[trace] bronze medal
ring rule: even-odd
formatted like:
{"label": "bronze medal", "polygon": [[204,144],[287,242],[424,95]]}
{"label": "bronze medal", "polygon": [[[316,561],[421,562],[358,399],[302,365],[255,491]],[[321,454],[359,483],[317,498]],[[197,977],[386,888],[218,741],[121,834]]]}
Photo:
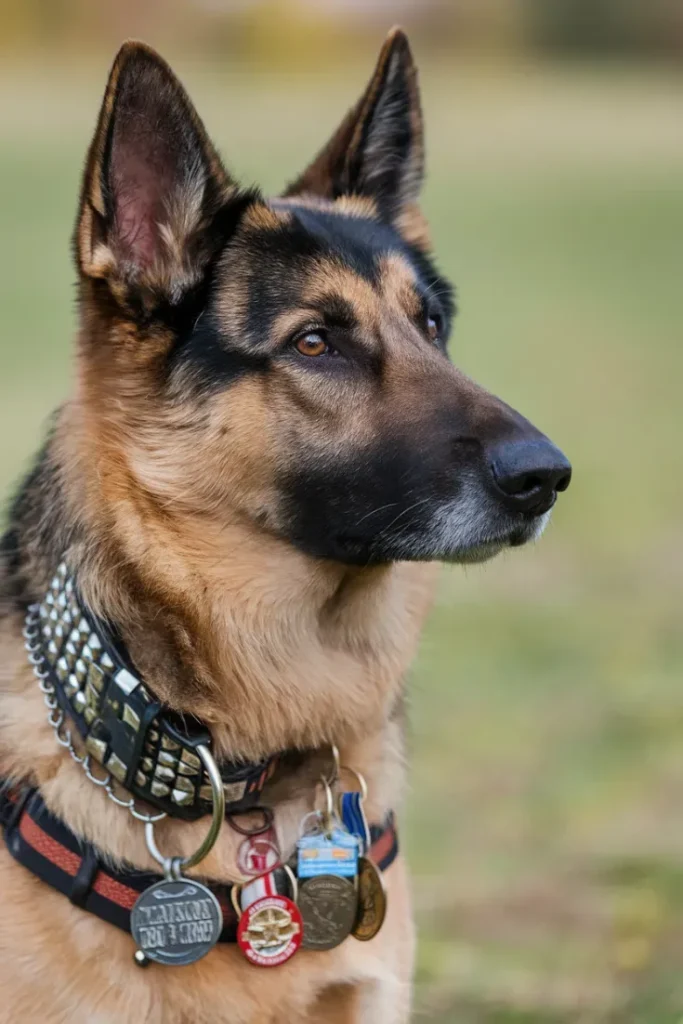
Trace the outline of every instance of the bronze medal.
{"label": "bronze medal", "polygon": [[353,927],[357,911],[357,894],[355,885],[350,879],[335,875],[320,875],[307,880],[299,887],[298,904],[303,920],[303,948],[320,951],[332,949],[341,943],[350,933]]}
{"label": "bronze medal", "polygon": [[359,863],[357,912],[352,931],[353,936],[362,941],[371,940],[380,930],[385,918],[387,906],[387,899],[385,887],[380,872],[374,863],[367,857],[361,857]]}

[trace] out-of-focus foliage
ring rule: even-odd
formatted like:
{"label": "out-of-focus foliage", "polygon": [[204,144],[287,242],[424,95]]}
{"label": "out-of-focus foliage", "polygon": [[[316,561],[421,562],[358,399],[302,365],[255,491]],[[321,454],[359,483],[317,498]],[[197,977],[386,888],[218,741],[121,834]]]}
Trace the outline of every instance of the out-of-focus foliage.
{"label": "out-of-focus foliage", "polygon": [[126,35],[145,35],[152,27],[165,38],[182,38],[185,47],[290,67],[303,63],[311,66],[344,60],[364,42],[368,27],[403,21],[436,50],[536,51],[540,53],[572,55],[617,54],[621,56],[680,58],[683,53],[683,6],[679,0],[361,0],[115,0],[0,0],[0,49],[14,51],[18,46],[71,47],[81,44],[109,45]]}
{"label": "out-of-focus foliage", "polygon": [[683,6],[679,0],[528,0],[520,6],[526,10],[529,45],[549,53],[587,55],[628,55],[681,56],[683,52]]}

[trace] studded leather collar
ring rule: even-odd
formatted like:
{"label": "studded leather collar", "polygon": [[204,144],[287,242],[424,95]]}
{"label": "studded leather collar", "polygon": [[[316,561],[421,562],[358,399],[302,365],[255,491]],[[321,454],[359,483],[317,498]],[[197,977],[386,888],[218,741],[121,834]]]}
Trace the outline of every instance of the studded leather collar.
{"label": "studded leather collar", "polygon": [[[108,626],[87,609],[66,564],[61,563],[36,614],[38,653],[62,711],[75,723],[90,757],[100,764],[135,797],[172,816],[192,820],[211,812],[211,788],[196,747],[211,744],[211,736],[198,720],[175,714],[161,703],[139,677],[120,643],[116,643]],[[272,776],[280,756],[276,755],[261,762],[220,763],[226,798],[226,811],[231,814],[245,811],[257,804],[267,780]]]}

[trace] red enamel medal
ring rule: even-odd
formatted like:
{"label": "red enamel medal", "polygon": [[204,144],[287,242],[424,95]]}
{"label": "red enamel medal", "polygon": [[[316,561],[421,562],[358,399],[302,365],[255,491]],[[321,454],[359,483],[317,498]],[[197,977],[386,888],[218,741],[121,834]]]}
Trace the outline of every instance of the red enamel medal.
{"label": "red enamel medal", "polygon": [[[242,899],[249,904],[243,909],[238,925],[237,938],[240,949],[252,964],[265,967],[275,967],[288,961],[300,948],[303,936],[303,925],[301,915],[296,904],[288,897],[278,894],[272,874],[268,874],[249,884],[242,892]],[[258,892],[263,893],[254,899]]]}
{"label": "red enamel medal", "polygon": [[242,951],[249,961],[257,966],[272,967],[277,966],[289,960],[297,951],[301,945],[303,930],[301,916],[297,907],[289,898],[282,896],[266,896],[256,901],[243,912],[238,928],[237,941]]}

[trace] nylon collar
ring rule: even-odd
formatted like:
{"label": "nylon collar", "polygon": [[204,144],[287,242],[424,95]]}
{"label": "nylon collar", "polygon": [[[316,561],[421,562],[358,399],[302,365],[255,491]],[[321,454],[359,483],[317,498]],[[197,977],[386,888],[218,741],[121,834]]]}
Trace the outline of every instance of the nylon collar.
{"label": "nylon collar", "polygon": [[[13,787],[6,781],[0,780],[0,825],[4,826],[5,843],[14,859],[51,887],[67,896],[72,903],[125,931],[130,931],[130,912],[140,894],[164,877],[153,873],[141,871],[128,866],[112,867],[110,858],[106,858],[94,845],[77,836],[58,818],[49,811],[37,789],[28,787]],[[370,831],[371,843],[369,855],[380,870],[386,871],[398,855],[398,841],[392,813],[383,825],[372,825]],[[224,926],[219,942],[236,942],[237,920],[231,896],[232,885],[228,883],[207,883],[221,906]]]}

